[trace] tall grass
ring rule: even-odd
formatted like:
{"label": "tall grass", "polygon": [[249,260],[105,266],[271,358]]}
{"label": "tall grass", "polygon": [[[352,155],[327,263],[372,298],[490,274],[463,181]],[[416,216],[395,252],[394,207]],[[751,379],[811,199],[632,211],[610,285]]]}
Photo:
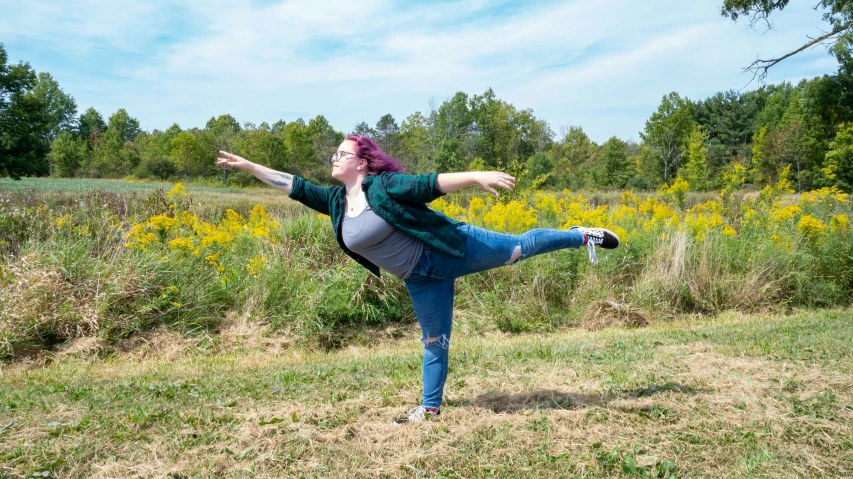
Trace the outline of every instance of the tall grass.
{"label": "tall grass", "polygon": [[[378,279],[343,255],[333,237],[328,219],[280,196],[257,207],[259,197],[157,189],[149,192],[0,190],[0,357],[7,358],[46,348],[74,337],[96,336],[107,343],[161,325],[187,333],[212,332],[229,311],[254,320],[276,334],[291,335],[295,340],[331,348],[357,341],[376,327],[415,320],[404,284],[388,274]],[[506,203],[467,194],[433,203],[435,208],[470,223],[511,231],[527,226],[563,228],[576,224],[610,227],[624,238],[623,248],[600,253],[601,263],[591,266],[584,250],[562,251],[520,262],[516,265],[466,277],[458,281],[456,326],[472,330],[539,331],[611,319],[619,322],[626,311],[649,318],[685,313],[715,313],[730,309],[749,311],[767,308],[847,305],[853,292],[853,234],[848,220],[852,211],[844,194],[828,190],[802,196],[786,195],[781,190],[750,196],[732,194],[688,196],[678,204],[665,194],[639,196],[629,193],[537,193]]]}

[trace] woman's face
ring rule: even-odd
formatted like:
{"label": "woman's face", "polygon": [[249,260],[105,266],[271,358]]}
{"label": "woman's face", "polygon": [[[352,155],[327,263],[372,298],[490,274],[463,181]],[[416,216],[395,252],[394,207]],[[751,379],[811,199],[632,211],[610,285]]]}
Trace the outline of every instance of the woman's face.
{"label": "woman's face", "polygon": [[357,157],[354,153],[355,145],[355,141],[351,140],[345,140],[338,148],[336,155],[332,160],[332,169],[331,176],[341,182],[345,182],[349,179],[354,179],[360,174],[365,172],[366,164],[366,160]]}

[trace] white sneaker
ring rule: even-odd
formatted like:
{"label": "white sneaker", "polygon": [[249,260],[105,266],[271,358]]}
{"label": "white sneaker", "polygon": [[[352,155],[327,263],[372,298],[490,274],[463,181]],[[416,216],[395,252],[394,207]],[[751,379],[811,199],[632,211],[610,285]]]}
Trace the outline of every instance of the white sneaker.
{"label": "white sneaker", "polygon": [[426,407],[421,405],[409,410],[407,416],[399,418],[394,421],[397,424],[403,424],[411,422],[420,422],[431,419],[440,415],[440,411],[439,408]]}

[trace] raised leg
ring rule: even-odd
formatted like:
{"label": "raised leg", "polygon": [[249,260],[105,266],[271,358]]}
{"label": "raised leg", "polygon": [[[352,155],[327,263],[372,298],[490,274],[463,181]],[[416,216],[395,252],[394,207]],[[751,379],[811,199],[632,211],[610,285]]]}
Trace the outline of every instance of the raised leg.
{"label": "raised leg", "polygon": [[512,235],[504,234],[469,225],[463,225],[463,231],[466,235],[465,250],[465,256],[447,265],[452,271],[452,277],[458,277],[506,265],[510,265],[533,256],[566,248],[578,248],[584,245],[584,235],[577,230],[560,230],[539,228],[530,230],[522,234]]}

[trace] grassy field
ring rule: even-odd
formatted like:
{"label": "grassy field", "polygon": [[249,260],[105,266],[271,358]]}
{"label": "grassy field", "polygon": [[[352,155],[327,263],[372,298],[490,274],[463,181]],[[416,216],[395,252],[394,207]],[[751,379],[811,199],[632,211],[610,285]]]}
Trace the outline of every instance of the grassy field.
{"label": "grassy field", "polygon": [[838,309],[752,317],[733,313],[709,319],[654,324],[644,329],[566,330],[543,334],[460,333],[454,337],[445,406],[439,420],[399,427],[390,421],[419,400],[421,347],[414,326],[387,332],[388,340],[327,353],[288,345],[285,339],[262,336],[254,325],[233,318],[222,325],[221,334],[189,338],[162,330],[138,336],[107,358],[92,353],[96,343],[84,338],[67,346],[50,362],[6,364],[0,376],[0,477],[35,477],[44,470],[59,478],[158,477],[179,478],[236,477],[571,477],[754,478],[852,477],[853,468],[853,311]]}
{"label": "grassy field", "polygon": [[[23,178],[18,181],[7,178],[0,178],[0,193],[15,194],[79,194],[91,192],[98,190],[121,194],[134,194],[147,195],[158,189],[169,190],[174,186],[175,182],[139,181],[131,181],[114,179]],[[257,187],[234,187],[217,185],[212,181],[202,183],[185,183],[186,190],[199,200],[249,201],[275,204],[289,202],[282,192],[265,186]]]}
{"label": "grassy field", "polygon": [[[174,186],[175,182],[143,181],[129,181],[118,179],[102,179],[26,178],[16,181],[9,178],[0,178],[0,192],[13,192],[32,191],[42,193],[81,193],[99,190],[120,193],[149,193],[159,188],[169,190]],[[188,192],[194,195],[205,195],[209,196],[222,195],[222,197],[256,198],[256,200],[265,202],[285,197],[282,193],[265,185],[254,187],[242,187],[226,186],[213,181],[203,182],[184,182]],[[611,204],[616,203],[621,192],[617,191],[603,191],[587,193],[594,204]],[[468,189],[447,195],[453,200],[467,204],[473,195],[478,194],[476,190]],[[688,204],[692,205],[713,198],[713,193],[689,193]],[[643,198],[651,193],[638,193]]]}
{"label": "grassy field", "polygon": [[[0,190],[11,191],[20,191],[33,190],[41,192],[85,192],[100,189],[119,193],[140,192],[150,192],[158,188],[170,189],[174,186],[175,182],[141,181],[129,181],[117,179],[91,179],[41,178],[23,178],[19,180],[13,180],[9,178],[0,178]],[[248,191],[261,194],[280,194],[269,188],[240,188],[187,183],[187,190],[193,192],[238,192],[242,193]]]}
{"label": "grassy field", "polygon": [[[459,280],[447,400],[439,421],[398,427],[391,421],[419,402],[421,347],[405,287],[393,277],[374,278],[341,253],[325,217],[310,211],[271,188],[227,189],[208,184],[173,185],[109,180],[0,179],[0,478],[417,477],[773,477],[853,477],[853,312],[849,309],[853,280],[853,211],[847,194],[827,190],[791,195],[784,183],[758,194],[728,190],[719,193],[636,195],[630,192],[536,193],[499,203],[468,192],[431,205],[451,216],[500,231],[590,223],[619,229],[625,247],[601,254],[599,265],[589,265],[585,251],[561,251]],[[644,329],[585,330],[649,322]]]}

